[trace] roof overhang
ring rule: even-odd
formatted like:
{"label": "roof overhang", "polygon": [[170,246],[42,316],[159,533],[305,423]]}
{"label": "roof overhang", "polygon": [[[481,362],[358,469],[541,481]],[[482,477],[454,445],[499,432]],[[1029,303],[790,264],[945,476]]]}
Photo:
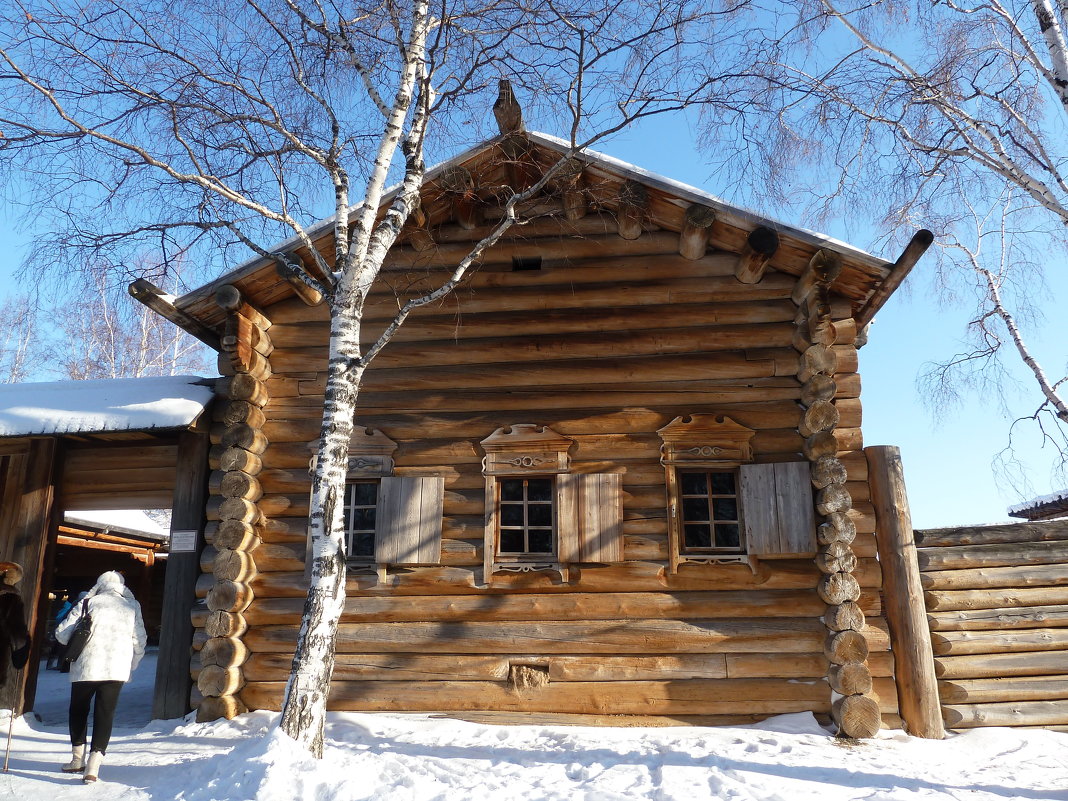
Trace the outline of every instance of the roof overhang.
{"label": "roof overhang", "polygon": [[[727,252],[742,252],[750,234],[758,228],[769,228],[777,232],[781,244],[773,262],[774,269],[800,277],[817,251],[827,249],[840,256],[844,268],[831,286],[831,291],[850,300],[859,326],[867,324],[901,283],[933,239],[929,231],[919,231],[896,261],[887,261],[841,241],[734,206],[706,192],[595,151],[586,150],[574,156],[583,163],[583,176],[590,175],[599,186],[593,193],[599,206],[613,212],[620,185],[632,181],[639,182],[649,191],[648,219],[662,230],[682,231],[687,208],[698,203],[715,211],[715,233],[708,247]],[[215,280],[171,301],[166,317],[205,341],[205,331],[219,331],[225,314],[214,301],[216,289],[233,284],[248,302],[261,308],[294,296],[292,285],[278,274],[274,261],[257,256]],[[516,136],[524,143],[526,157],[547,168],[570,150],[568,142],[543,133],[525,132],[491,139],[428,170],[421,195],[422,205],[432,223],[445,191],[437,185],[442,176],[460,166],[483,178],[514,157]],[[319,251],[330,261],[332,249],[333,216],[311,226],[307,232]],[[302,242],[294,236],[273,247],[274,252],[299,252]],[[394,187],[384,198],[379,212],[383,214],[400,188]],[[383,269],[390,270],[389,255]],[[402,246],[406,231],[397,242]]]}

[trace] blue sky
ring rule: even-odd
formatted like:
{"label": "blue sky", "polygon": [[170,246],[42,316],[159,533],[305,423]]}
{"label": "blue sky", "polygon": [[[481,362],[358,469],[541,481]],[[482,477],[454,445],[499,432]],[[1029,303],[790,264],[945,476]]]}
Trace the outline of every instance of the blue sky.
{"label": "blue sky", "polygon": [[[966,396],[960,405],[938,416],[924,406],[915,379],[925,363],[956,353],[971,309],[940,306],[935,298],[932,258],[925,258],[879,314],[871,330],[869,344],[860,351],[865,445],[896,445],[901,448],[914,525],[919,528],[1007,520],[1006,507],[1027,498],[1062,489],[1049,475],[1049,453],[1039,448],[1035,437],[1023,436],[1016,455],[1030,468],[1031,487],[1016,489],[994,475],[992,464],[995,455],[1005,447],[1010,420],[1030,411],[1037,402],[1019,394],[1007,397],[1005,410],[997,397]],[[670,178],[688,183],[729,200],[693,146],[694,136],[677,120],[665,119],[600,145],[599,150]],[[1052,320],[1031,339],[1038,356],[1058,378],[1064,371],[1068,326],[1054,307],[1046,310]],[[16,232],[13,218],[0,213],[0,297],[19,290],[9,278],[19,262],[29,232]],[[830,224],[822,232],[865,248],[868,243],[843,233],[843,225]],[[1051,287],[1056,297],[1068,297],[1068,278],[1063,264]],[[803,219],[781,219],[792,224],[810,228]],[[900,255],[896,252],[876,252],[889,261]],[[864,229],[866,220],[851,220],[852,228]]]}

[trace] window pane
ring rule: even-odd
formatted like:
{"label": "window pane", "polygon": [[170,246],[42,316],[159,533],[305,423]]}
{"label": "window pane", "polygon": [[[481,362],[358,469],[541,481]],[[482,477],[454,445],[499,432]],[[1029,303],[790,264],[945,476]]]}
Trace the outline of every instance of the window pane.
{"label": "window pane", "polygon": [[523,531],[514,529],[502,529],[500,532],[500,551],[503,553],[521,553],[524,549],[524,544]]}
{"label": "window pane", "polygon": [[718,495],[736,495],[735,487],[734,474],[726,472],[709,473],[712,493]]}
{"label": "window pane", "polygon": [[739,526],[736,524],[717,524],[715,527],[716,547],[733,548],[739,547],[740,541]]}
{"label": "window pane", "polygon": [[710,526],[706,525],[685,525],[685,546],[688,548],[707,548],[711,546],[711,535]]}
{"label": "window pane", "polygon": [[352,485],[353,490],[354,505],[372,506],[376,504],[377,500],[377,494],[378,484],[370,482],[357,482]]}
{"label": "window pane", "polygon": [[549,504],[530,504],[528,507],[528,524],[531,526],[548,527],[552,527],[552,506]]}
{"label": "window pane", "polygon": [[738,520],[737,509],[737,502],[735,498],[718,498],[713,500],[714,520]]}
{"label": "window pane", "polygon": [[530,529],[528,534],[529,540],[530,553],[552,553],[552,529]]}
{"label": "window pane", "polygon": [[507,479],[500,481],[501,500],[508,501],[523,501],[523,481],[520,479]]}
{"label": "window pane", "polygon": [[529,479],[527,482],[527,498],[531,501],[552,501],[552,479]]}
{"label": "window pane", "polygon": [[683,520],[691,522],[709,521],[709,505],[707,499],[701,498],[685,498],[683,501]]}
{"label": "window pane", "polygon": [[374,557],[374,535],[370,532],[352,534],[350,545],[349,556],[358,557]]}
{"label": "window pane", "polygon": [[707,495],[708,492],[705,473],[681,473],[681,490],[683,495]]}
{"label": "window pane", "polygon": [[353,518],[352,528],[356,531],[374,531],[376,518],[376,510],[373,506],[368,508],[358,508],[353,510]]}
{"label": "window pane", "polygon": [[501,526],[520,527],[524,526],[524,505],[520,504],[514,504],[502,503],[500,507],[501,517]]}

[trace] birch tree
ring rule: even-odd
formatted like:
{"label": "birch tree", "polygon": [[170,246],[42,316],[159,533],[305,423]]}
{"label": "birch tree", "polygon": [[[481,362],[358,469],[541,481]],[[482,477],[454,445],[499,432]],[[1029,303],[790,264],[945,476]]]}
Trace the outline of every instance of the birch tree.
{"label": "birch tree", "polygon": [[[56,322],[48,337],[39,339],[31,346],[39,362],[61,379],[75,380],[189,374],[213,374],[216,366],[207,359],[208,349],[201,343],[140,304],[130,304],[125,284],[109,284],[110,274],[105,271],[87,272],[82,281],[69,286],[65,296],[47,312],[47,318]],[[77,306],[77,313],[70,313],[73,304]]]}
{"label": "birch tree", "polygon": [[968,333],[972,347],[951,357],[929,375],[941,380],[942,390],[972,382],[990,392],[1005,358],[1025,370],[1035,399],[1031,416],[1063,447],[1068,421],[1063,375],[1049,374],[1026,342],[1044,293],[1042,270],[1063,270],[1068,219],[1068,50],[1064,34],[1068,4],[1041,0],[810,0],[774,5],[774,20],[763,19],[753,55],[745,115],[721,106],[710,109],[705,136],[727,144],[732,158],[724,165],[771,205],[806,207],[810,221],[838,213],[882,221],[882,232],[930,228],[941,246],[940,278],[956,303],[974,291],[975,309]]}
{"label": "birch tree", "polygon": [[[726,66],[749,58],[733,21],[746,11],[747,0],[500,0],[388,0],[367,3],[330,0],[207,0],[197,3],[152,0],[129,7],[114,0],[82,0],[78,4],[16,0],[5,14],[0,51],[0,162],[14,176],[43,181],[40,203],[66,232],[42,261],[90,249],[117,263],[132,249],[160,242],[159,265],[168,268],[168,248],[214,270],[251,254],[274,261],[281,272],[327,302],[331,319],[324,415],[311,488],[311,581],[281,720],[283,731],[320,756],[336,632],[344,601],[345,559],[341,519],[346,457],[362,376],[412,310],[443,297],[460,283],[484,250],[522,220],[517,209],[582,149],[648,115],[670,112],[696,102],[728,102],[736,72]],[[504,198],[504,217],[435,290],[405,303],[377,341],[361,348],[362,307],[386,255],[418,201],[427,156],[457,149],[457,132],[488,109],[503,78],[571,142],[559,161],[528,188]],[[325,215],[332,221],[333,250],[325,256],[312,246],[310,223]],[[709,51],[725,66],[722,76],[706,74]],[[306,266],[294,254],[303,246],[315,262]],[[271,244],[288,237],[297,247],[280,249]]]}

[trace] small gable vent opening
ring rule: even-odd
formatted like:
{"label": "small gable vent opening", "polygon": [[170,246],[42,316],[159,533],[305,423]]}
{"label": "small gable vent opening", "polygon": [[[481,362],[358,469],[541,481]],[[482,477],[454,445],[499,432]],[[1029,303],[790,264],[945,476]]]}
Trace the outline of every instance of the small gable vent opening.
{"label": "small gable vent opening", "polygon": [[512,257],[512,271],[525,271],[540,270],[542,267],[542,257],[538,256],[531,257]]}

